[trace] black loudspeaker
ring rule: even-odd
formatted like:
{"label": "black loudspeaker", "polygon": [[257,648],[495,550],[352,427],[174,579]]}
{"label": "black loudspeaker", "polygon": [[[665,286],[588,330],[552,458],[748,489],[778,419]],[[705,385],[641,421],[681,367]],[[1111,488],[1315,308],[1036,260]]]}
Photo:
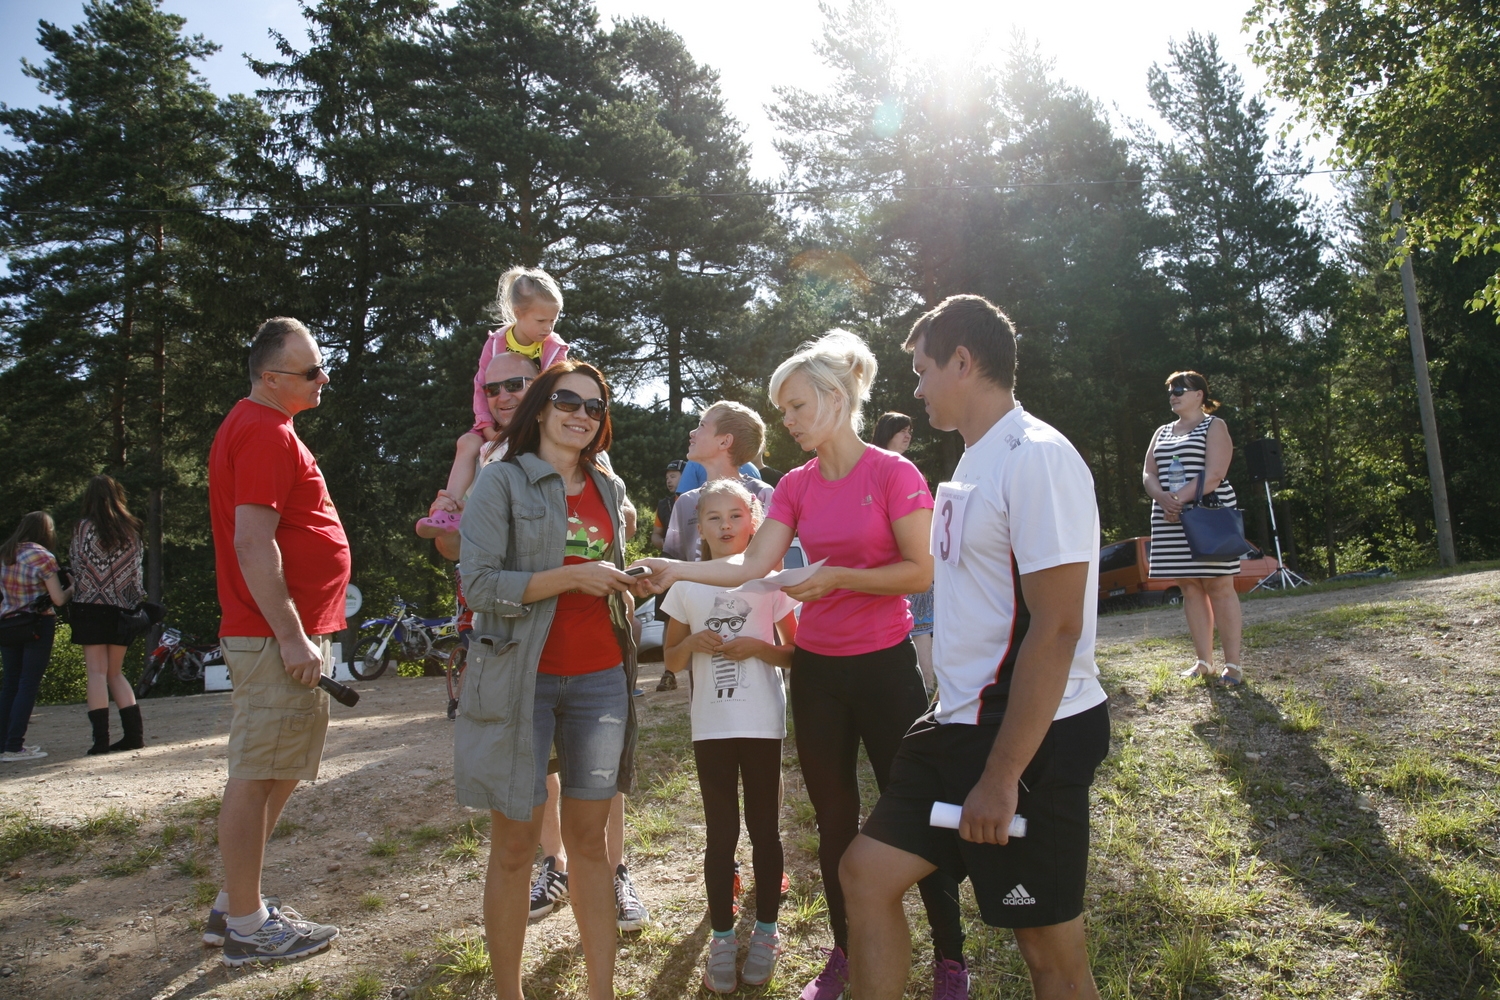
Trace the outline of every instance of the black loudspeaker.
{"label": "black loudspeaker", "polygon": [[1243,447],[1248,473],[1252,482],[1280,482],[1286,477],[1281,443],[1273,439],[1262,439],[1249,442]]}

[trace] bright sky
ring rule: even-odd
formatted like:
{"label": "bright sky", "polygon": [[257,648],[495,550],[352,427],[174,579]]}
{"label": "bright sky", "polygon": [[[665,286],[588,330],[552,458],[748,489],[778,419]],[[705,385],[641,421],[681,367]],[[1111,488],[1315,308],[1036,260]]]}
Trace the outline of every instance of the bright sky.
{"label": "bright sky", "polygon": [[[1250,62],[1240,24],[1250,0],[1145,0],[1129,6],[1101,0],[1055,0],[1051,3],[1009,4],[985,0],[891,0],[916,57],[943,60],[949,39],[1003,56],[1015,29],[1023,32],[1056,62],[1056,75],[1102,100],[1119,126],[1136,119],[1160,128],[1145,91],[1149,65],[1166,60],[1168,40],[1184,38],[1190,30],[1217,34],[1223,55],[1239,68],[1252,90],[1264,85],[1264,76]],[[772,146],[773,128],[763,109],[774,100],[774,86],[790,84],[816,89],[830,78],[813,50],[824,25],[816,0],[759,0],[745,6],[696,0],[595,0],[604,19],[642,15],[665,23],[682,36],[696,59],[718,69],[728,108],[745,125],[758,177],[773,178],[782,168]],[[304,39],[300,9],[294,0],[165,0],[164,8],[188,17],[188,29],[221,44],[224,50],[203,65],[205,75],[220,93],[253,92],[260,80],[245,66],[244,52],[266,59],[275,55],[267,29],[278,29],[299,45]],[[0,0],[0,102],[28,106],[40,100],[32,81],[21,75],[19,58],[41,59],[35,30],[39,17],[71,25],[83,9],[78,0]],[[1313,178],[1309,189],[1325,197],[1333,189],[1324,179]]]}

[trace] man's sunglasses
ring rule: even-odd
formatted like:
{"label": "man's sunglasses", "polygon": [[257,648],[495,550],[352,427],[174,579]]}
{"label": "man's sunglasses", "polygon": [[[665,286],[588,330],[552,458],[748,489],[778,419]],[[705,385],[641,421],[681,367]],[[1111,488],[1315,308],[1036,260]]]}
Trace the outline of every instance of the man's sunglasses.
{"label": "man's sunglasses", "polygon": [[309,382],[314,381],[328,372],[328,368],[322,364],[318,364],[304,371],[297,372],[269,369],[263,370],[269,372],[294,376],[300,376]]}
{"label": "man's sunglasses", "polygon": [[548,398],[558,410],[569,413],[576,412],[581,406],[590,418],[601,421],[607,412],[608,404],[603,398],[594,398],[585,400],[576,393],[569,390],[559,389],[551,394]]}
{"label": "man's sunglasses", "polygon": [[495,382],[491,382],[483,384],[483,391],[487,397],[495,397],[503,390],[508,393],[514,395],[523,391],[530,382],[535,381],[534,377],[514,377]]}

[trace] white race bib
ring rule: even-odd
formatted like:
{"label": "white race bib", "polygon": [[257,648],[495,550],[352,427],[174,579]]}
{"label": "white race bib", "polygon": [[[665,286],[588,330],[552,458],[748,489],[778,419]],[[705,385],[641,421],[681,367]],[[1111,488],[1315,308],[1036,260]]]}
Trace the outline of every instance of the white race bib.
{"label": "white race bib", "polygon": [[966,505],[976,485],[958,482],[945,482],[940,485],[936,494],[932,530],[931,555],[955,567],[959,561]]}

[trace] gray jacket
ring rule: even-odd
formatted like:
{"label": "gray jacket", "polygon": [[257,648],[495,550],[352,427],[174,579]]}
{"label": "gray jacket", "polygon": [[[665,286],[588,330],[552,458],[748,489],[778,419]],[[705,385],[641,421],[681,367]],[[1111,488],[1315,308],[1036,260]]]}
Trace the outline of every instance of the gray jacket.
{"label": "gray jacket", "polygon": [[[533,573],[563,565],[567,519],[565,484],[556,469],[535,454],[522,454],[517,461],[492,462],[480,472],[462,517],[460,570],[465,598],[475,617],[456,724],[454,775],[458,802],[466,806],[496,810],[515,821],[529,821],[538,802],[534,789],[537,764],[533,748],[533,709],[537,668],[555,611],[556,596],[525,605],[521,598]],[[636,649],[629,611],[623,597],[617,592],[608,599],[629,690],[636,684]],[[621,512],[626,488],[617,476],[588,471],[610,509],[616,538],[614,562],[623,569],[625,535]],[[634,755],[637,742],[637,716],[631,697],[618,778],[620,791],[634,791]]]}

